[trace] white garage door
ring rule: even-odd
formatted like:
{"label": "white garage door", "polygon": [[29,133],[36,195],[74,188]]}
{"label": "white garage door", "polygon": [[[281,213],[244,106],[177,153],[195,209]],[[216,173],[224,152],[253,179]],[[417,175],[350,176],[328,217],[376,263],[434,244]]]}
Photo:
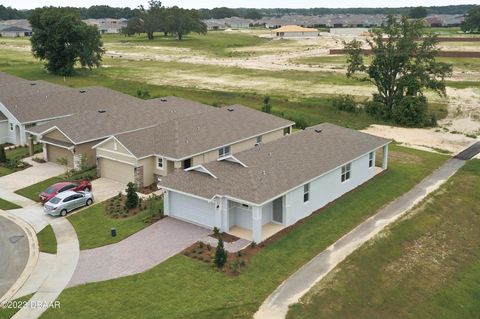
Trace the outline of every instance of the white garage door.
{"label": "white garage door", "polygon": [[208,203],[207,201],[174,192],[169,192],[170,212],[170,216],[187,221],[210,228],[213,228],[215,220],[215,208],[214,203]]}
{"label": "white garage door", "polygon": [[134,167],[130,165],[108,159],[102,158],[100,160],[100,171],[101,177],[103,177],[118,181],[124,183],[125,185],[130,182],[134,182]]}

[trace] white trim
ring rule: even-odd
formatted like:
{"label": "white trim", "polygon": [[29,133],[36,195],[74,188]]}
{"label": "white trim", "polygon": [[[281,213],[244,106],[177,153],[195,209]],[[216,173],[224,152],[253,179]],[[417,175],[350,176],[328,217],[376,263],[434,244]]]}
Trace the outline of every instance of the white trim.
{"label": "white trim", "polygon": [[[108,141],[113,139],[114,140],[120,144],[123,148],[127,150],[128,153],[136,159],[138,160],[138,158],[122,143],[114,136],[110,136],[110,137],[104,140],[93,146],[92,145],[92,149],[94,149],[98,148],[98,146],[102,145]],[[110,152],[115,153],[126,155],[125,153],[118,152],[100,148],[100,150],[106,150]]]}
{"label": "white trim", "polygon": [[123,131],[110,134],[101,137],[97,137],[89,140],[85,140],[77,142],[77,144],[82,144],[98,140],[102,140],[107,139],[111,137],[115,137],[115,136],[133,132],[150,128],[157,126],[159,124],[149,125],[151,126],[142,127],[126,131]]}
{"label": "white trim", "polygon": [[191,170],[197,171],[203,173],[205,173],[216,179],[218,178],[201,164],[199,165],[194,166],[184,169],[184,171],[193,171]]}
{"label": "white trim", "polygon": [[[169,188],[161,186],[158,182],[157,187],[164,189],[168,191],[176,192],[183,195],[199,199],[206,201],[209,203],[211,202],[211,200],[203,197],[188,193],[178,190],[171,188]],[[171,200],[170,197],[169,200]]]}
{"label": "white trim", "polygon": [[228,155],[217,159],[217,161],[222,161],[224,160],[237,163],[243,166],[244,167],[249,167],[233,155]]}
{"label": "white trim", "polygon": [[9,110],[7,107],[0,102],[0,110],[10,121],[10,118],[14,120],[19,124],[21,123]]}
{"label": "white trim", "polygon": [[[120,152],[107,149],[103,148],[97,148],[97,150],[104,151],[109,153],[116,154],[128,157],[132,157],[132,156],[128,154]],[[134,157],[132,158],[135,158],[135,160],[138,160]]]}
{"label": "white trim", "polygon": [[51,142],[45,141],[40,139],[38,142],[40,143],[52,145],[58,147],[65,149],[70,150],[72,151],[75,147],[76,146],[71,146],[69,147]]}
{"label": "white trim", "polygon": [[118,162],[125,164],[127,164],[135,168],[136,167],[137,167],[136,163],[134,164],[135,163],[130,163],[126,161],[119,160],[114,158],[102,155],[97,156],[98,159],[101,159],[102,158]]}
{"label": "white trim", "polygon": [[77,145],[74,141],[69,138],[63,131],[56,126],[54,126],[40,133],[34,133],[28,130],[26,130],[24,131],[30,134],[33,134],[37,136],[42,136],[42,137],[47,134],[55,130],[55,129],[57,130],[65,136],[72,144]]}

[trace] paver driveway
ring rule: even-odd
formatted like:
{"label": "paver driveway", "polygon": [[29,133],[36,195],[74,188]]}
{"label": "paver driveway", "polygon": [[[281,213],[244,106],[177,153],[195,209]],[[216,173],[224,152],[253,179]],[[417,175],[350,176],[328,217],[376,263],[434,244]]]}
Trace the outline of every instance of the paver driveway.
{"label": "paver driveway", "polygon": [[92,249],[80,251],[80,258],[74,274],[68,285],[69,287],[81,284],[107,280],[135,274],[146,271],[172,256],[180,252],[197,241],[208,235],[211,231],[204,228],[168,217],[134,234],[118,243]]}

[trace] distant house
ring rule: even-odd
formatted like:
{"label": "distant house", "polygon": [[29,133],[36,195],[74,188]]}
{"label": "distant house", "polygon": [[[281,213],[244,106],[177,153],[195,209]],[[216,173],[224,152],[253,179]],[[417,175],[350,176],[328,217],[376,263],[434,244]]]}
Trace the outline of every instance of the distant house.
{"label": "distant house", "polygon": [[319,36],[319,32],[317,29],[313,28],[306,28],[296,25],[288,25],[272,30],[271,32],[274,37],[281,38],[294,38],[311,37],[315,37]]}
{"label": "distant house", "polygon": [[358,36],[365,36],[369,34],[369,32],[368,28],[331,28],[330,30],[330,34],[335,35]]}
{"label": "distant house", "polygon": [[101,34],[116,34],[120,33],[122,28],[126,27],[128,20],[126,19],[115,19],[107,18],[105,19],[92,19],[84,20],[85,23],[96,26]]}
{"label": "distant house", "polygon": [[0,36],[3,37],[28,37],[32,35],[32,31],[33,30],[22,27],[16,26],[7,26],[0,30]]}

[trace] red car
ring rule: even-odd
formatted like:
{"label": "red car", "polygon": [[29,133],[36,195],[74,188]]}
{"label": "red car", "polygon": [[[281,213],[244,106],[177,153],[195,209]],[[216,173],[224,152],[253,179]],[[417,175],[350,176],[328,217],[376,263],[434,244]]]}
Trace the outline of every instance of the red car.
{"label": "red car", "polygon": [[59,193],[69,190],[76,191],[85,191],[89,192],[92,190],[92,186],[89,181],[85,180],[86,181],[72,182],[60,182],[52,185],[40,194],[40,202],[45,203],[54,197]]}

